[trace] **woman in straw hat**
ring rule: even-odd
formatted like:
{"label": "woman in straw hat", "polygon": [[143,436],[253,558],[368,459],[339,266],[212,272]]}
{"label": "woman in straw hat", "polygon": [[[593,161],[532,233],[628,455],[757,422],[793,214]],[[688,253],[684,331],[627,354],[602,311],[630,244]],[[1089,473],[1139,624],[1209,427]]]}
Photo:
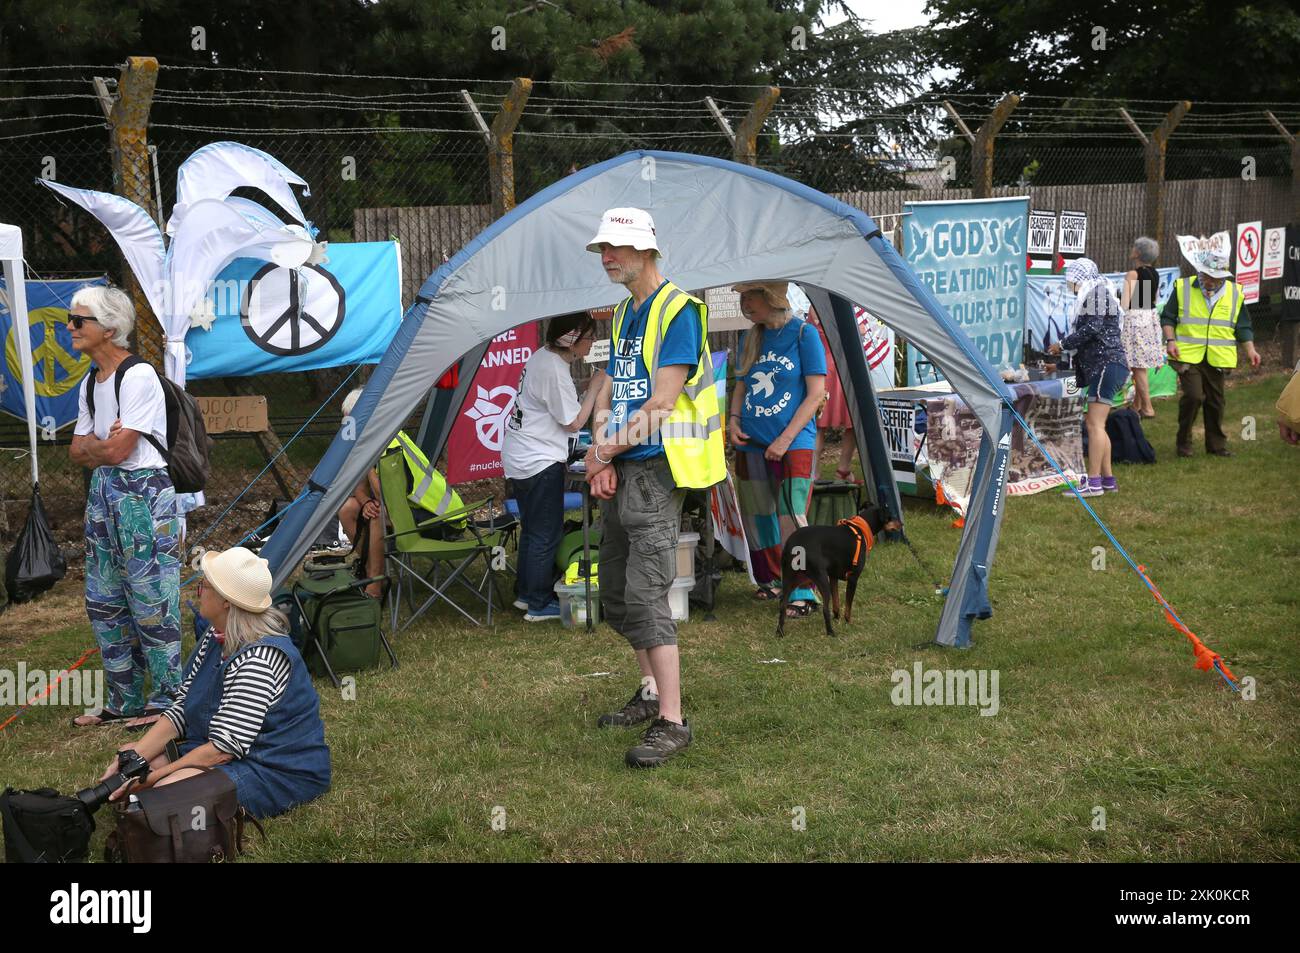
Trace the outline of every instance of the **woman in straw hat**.
{"label": "woman in straw hat", "polygon": [[[256,817],[272,817],[325,793],[330,785],[331,767],[317,695],[301,656],[288,636],[289,624],[283,613],[271,607],[272,578],[267,561],[238,546],[220,553],[206,553],[201,562],[203,577],[199,583],[200,615],[210,623],[188,661],[178,700],[138,742],[128,745],[151,763],[145,786],[178,782],[212,768],[226,772],[234,782],[240,804]],[[116,771],[116,754],[103,777],[108,778]],[[112,796],[122,796],[125,786]]]}
{"label": "woman in straw hat", "polygon": [[[799,318],[793,317],[787,295],[788,281],[764,281],[736,285],[743,314],[755,324],[742,337],[736,383],[731,401],[728,431],[736,453],[737,491],[754,577],[759,587],[755,599],[780,598],[781,554],[785,540],[799,527],[805,526],[813,482],[817,476],[815,416],[825,394],[826,357],[819,333]],[[788,615],[809,615],[817,598],[811,589],[801,588],[792,593]]]}

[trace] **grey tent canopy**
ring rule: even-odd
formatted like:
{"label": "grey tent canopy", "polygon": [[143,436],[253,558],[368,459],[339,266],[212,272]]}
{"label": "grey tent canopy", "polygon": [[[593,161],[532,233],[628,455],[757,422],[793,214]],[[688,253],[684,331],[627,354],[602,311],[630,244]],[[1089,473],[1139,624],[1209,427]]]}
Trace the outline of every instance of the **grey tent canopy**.
{"label": "grey tent canopy", "polygon": [[[936,638],[942,645],[968,645],[971,620],[991,616],[987,582],[1001,523],[1012,421],[1009,390],[866,214],[791,179],[721,159],[658,151],[636,151],[603,162],[557,181],[492,224],[427,279],[353,411],[355,435],[336,437],[262,550],[279,585],[293,572],[308,546],[446,370],[512,327],[570,312],[613,305],[627,295],[623,287],[609,283],[597,256],[585,250],[606,208],[634,206],[652,213],[662,254],[660,270],[680,287],[697,290],[746,280],[785,279],[799,283],[818,311],[853,414],[857,441],[870,472],[868,492],[894,514],[902,514],[881,434],[881,425],[851,305],[855,302],[924,351],[979,419],[984,430],[967,516]],[[462,374],[461,393],[470,385]]]}

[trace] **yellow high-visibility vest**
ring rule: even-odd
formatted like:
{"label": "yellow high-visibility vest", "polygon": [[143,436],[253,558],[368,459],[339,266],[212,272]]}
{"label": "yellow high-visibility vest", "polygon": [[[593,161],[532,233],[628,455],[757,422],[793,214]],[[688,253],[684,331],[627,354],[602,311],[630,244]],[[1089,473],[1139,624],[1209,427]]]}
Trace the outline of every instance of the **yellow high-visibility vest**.
{"label": "yellow high-visibility vest", "polygon": [[1203,291],[1192,292],[1191,278],[1180,278],[1175,285],[1178,310],[1178,323],[1176,327],[1176,341],[1179,351],[1177,360],[1194,364],[1206,358],[1211,366],[1223,368],[1235,368],[1238,360],[1235,330],[1242,303],[1241,287],[1228,279],[1212,310],[1207,307]]}
{"label": "yellow high-visibility vest", "polygon": [[[703,301],[688,294],[670,282],[666,282],[652,300],[642,341],[642,357],[649,374],[651,387],[658,368],[658,358],[668,327],[686,304],[694,303],[699,310],[702,344],[700,357],[677,399],[670,415],[659,428],[658,436],[664,448],[676,485],[683,488],[706,488],[726,479],[726,468],[719,399],[716,390],[707,336],[707,308]],[[618,305],[613,316],[613,338],[619,340],[623,320],[632,303],[630,296]]]}
{"label": "yellow high-visibility vest", "polygon": [[[441,516],[450,511],[461,509],[464,505],[458,494],[448,486],[444,476],[433,467],[419,446],[404,431],[400,431],[389,445],[388,450],[401,450],[411,479],[412,491],[407,495],[410,502],[436,516]],[[458,521],[454,520],[450,524],[462,527],[467,523],[467,516]]]}

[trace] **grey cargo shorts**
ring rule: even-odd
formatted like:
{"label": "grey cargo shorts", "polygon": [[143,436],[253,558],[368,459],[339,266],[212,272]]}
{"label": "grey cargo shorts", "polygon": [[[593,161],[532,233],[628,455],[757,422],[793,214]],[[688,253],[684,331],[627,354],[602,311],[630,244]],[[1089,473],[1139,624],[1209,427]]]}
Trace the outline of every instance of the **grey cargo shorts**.
{"label": "grey cargo shorts", "polygon": [[615,460],[618,482],[614,500],[600,500],[602,528],[598,567],[602,616],[637,650],[677,644],[677,627],[671,616],[669,592],[675,576],[676,554],[685,491],[676,487],[667,458],[663,454],[643,460]]}

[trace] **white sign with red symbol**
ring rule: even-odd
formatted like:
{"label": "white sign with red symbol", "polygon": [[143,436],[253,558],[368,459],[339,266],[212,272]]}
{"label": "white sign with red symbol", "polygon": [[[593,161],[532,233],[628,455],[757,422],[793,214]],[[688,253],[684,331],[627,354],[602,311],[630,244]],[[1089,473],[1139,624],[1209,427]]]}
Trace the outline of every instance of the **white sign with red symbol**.
{"label": "white sign with red symbol", "polygon": [[1285,241],[1286,231],[1285,227],[1268,228],[1264,234],[1264,241],[1263,262],[1261,280],[1266,280],[1280,279],[1283,275],[1285,256]]}
{"label": "white sign with red symbol", "polygon": [[1262,222],[1251,222],[1239,224],[1237,230],[1236,258],[1237,256],[1236,278],[1243,291],[1245,303],[1256,303],[1259,299],[1260,265],[1262,250]]}

